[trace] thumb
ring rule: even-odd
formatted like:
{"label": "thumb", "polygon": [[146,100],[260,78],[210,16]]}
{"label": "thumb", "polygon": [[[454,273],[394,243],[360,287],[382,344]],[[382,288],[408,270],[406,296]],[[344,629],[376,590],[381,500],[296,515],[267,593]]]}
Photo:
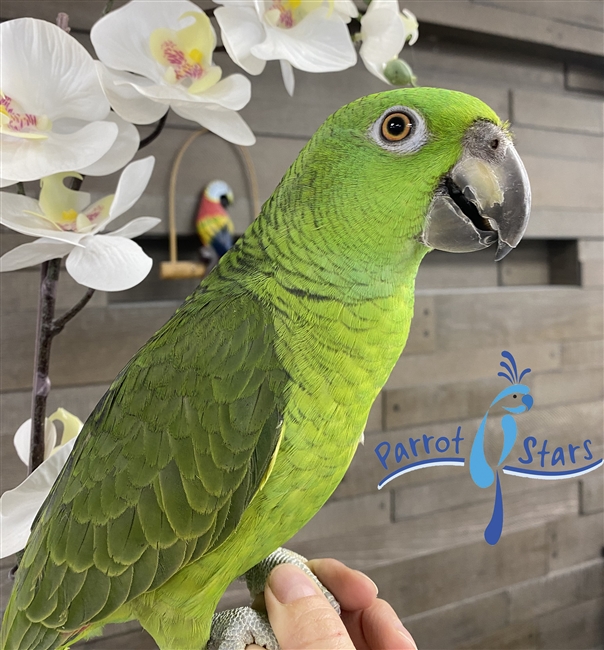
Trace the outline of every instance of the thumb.
{"label": "thumb", "polygon": [[265,590],[265,601],[270,622],[282,650],[355,650],[352,642],[341,619],[317,586],[301,569],[289,564],[277,565],[270,575]]}

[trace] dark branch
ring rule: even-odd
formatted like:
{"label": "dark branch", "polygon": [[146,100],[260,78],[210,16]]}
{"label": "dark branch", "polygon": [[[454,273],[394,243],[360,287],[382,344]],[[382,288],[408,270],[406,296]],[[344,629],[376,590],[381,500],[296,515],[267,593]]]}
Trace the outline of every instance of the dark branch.
{"label": "dark branch", "polygon": [[54,320],[52,326],[52,336],[54,336],[61,332],[67,323],[77,315],[88,303],[96,291],[90,287],[82,298],[69,310],[60,317]]}
{"label": "dark branch", "polygon": [[158,122],[153,132],[142,140],[140,142],[138,150],[140,150],[145,147],[152,143],[162,132],[166,122],[167,121],[168,111],[167,111]]}

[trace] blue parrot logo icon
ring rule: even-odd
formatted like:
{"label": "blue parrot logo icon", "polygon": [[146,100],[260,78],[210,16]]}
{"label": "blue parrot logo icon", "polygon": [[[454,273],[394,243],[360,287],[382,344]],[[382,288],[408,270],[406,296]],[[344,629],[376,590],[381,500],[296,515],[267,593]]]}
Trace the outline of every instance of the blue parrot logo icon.
{"label": "blue parrot logo icon", "polygon": [[510,395],[516,400],[521,395],[518,406],[502,406],[508,412],[501,418],[501,426],[503,433],[503,444],[497,467],[501,466],[513,448],[517,437],[517,426],[514,416],[530,410],[533,405],[533,400],[528,386],[520,383],[523,377],[530,372],[531,368],[526,368],[518,376],[518,369],[513,355],[507,351],[503,351],[502,356],[506,361],[499,362],[505,371],[497,374],[507,380],[512,384],[500,392],[491,403],[480,424],[472,445],[469,461],[471,478],[479,488],[488,488],[496,479],[496,493],[492,517],[485,530],[484,537],[488,544],[495,545],[500,538],[503,526],[503,502],[498,468],[495,473],[486,459],[484,446],[485,440],[485,430],[490,409]]}

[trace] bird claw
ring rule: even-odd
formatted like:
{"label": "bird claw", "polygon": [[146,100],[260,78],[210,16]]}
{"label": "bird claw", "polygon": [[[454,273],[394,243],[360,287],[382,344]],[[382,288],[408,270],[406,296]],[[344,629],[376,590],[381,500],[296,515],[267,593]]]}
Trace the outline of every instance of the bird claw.
{"label": "bird claw", "polygon": [[[248,606],[216,613],[213,618],[210,639],[207,645],[207,650],[245,650],[246,646],[253,643],[271,650],[281,650],[265,613],[256,611]],[[263,593],[270,572],[279,564],[292,564],[305,572],[318,586],[337,613],[341,614],[341,609],[336,599],[321,583],[308,567],[306,558],[298,554],[283,548],[279,548],[251,569],[244,575],[252,599]]]}
{"label": "bird claw", "polygon": [[322,584],[306,564],[307,559],[296,553],[283,548],[278,548],[265,559],[250,569],[245,575],[246,582],[252,598],[263,592],[270,572],[279,564],[291,564],[298,567],[306,573],[321,590],[329,602],[339,615],[341,613],[341,609],[336,599]]}
{"label": "bird claw", "polygon": [[281,650],[266,615],[249,607],[241,607],[215,614],[213,618],[210,638],[207,645],[207,650],[244,650],[249,645],[254,643],[269,650]]}

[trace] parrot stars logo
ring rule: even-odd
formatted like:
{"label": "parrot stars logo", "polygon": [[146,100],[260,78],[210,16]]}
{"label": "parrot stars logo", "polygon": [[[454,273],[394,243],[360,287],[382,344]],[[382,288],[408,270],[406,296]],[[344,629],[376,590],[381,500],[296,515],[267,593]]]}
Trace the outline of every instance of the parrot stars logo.
{"label": "parrot stars logo", "polygon": [[[451,466],[464,467],[468,459],[471,480],[479,489],[489,489],[495,482],[495,492],[492,516],[483,534],[487,544],[494,545],[499,541],[503,530],[504,512],[500,473],[527,479],[548,480],[558,480],[577,477],[600,468],[604,463],[604,459],[595,460],[590,448],[592,441],[586,438],[578,445],[557,446],[552,452],[548,448],[549,442],[545,438],[540,443],[534,435],[525,437],[522,444],[524,452],[517,459],[518,464],[503,465],[515,448],[518,436],[516,417],[531,410],[534,402],[529,386],[520,382],[532,370],[526,367],[520,374],[513,355],[508,351],[503,351],[500,366],[504,369],[496,374],[510,383],[492,401],[482,419],[474,436],[468,458],[461,453],[460,447],[465,438],[461,437],[461,426],[458,425],[455,437],[441,436],[431,445],[434,436],[424,435],[420,438],[409,438],[407,445],[400,441],[394,445],[394,460],[398,467],[393,470],[387,465],[393,446],[387,441],[380,443],[374,450],[382,466],[388,473],[377,485],[379,490],[396,478],[412,471],[437,466]],[[492,412],[500,409],[506,411],[500,419]]]}

